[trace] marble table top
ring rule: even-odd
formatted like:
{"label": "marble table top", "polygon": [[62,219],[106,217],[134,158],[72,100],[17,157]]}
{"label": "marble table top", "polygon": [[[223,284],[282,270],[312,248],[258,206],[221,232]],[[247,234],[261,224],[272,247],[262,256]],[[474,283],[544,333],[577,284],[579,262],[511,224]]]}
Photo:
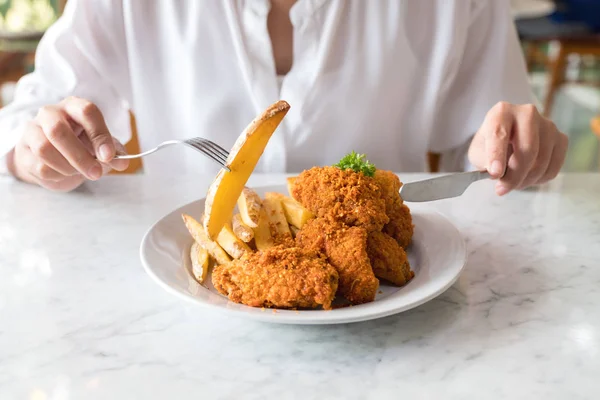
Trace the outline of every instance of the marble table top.
{"label": "marble table top", "polygon": [[[476,182],[461,198],[436,202],[435,207],[457,225],[468,243],[469,257],[465,270],[453,287],[436,299],[410,311],[375,321],[335,326],[281,326],[236,319],[183,302],[161,289],[144,273],[138,257],[139,242],[150,225],[176,207],[202,197],[211,177],[200,175],[171,178],[143,176],[112,176],[69,194],[53,193],[0,177],[0,399],[269,399],[442,399],[600,399],[600,174],[563,175],[546,187],[496,198],[491,181]],[[253,185],[283,183],[283,175],[257,175],[250,180]],[[427,176],[407,174],[400,177],[407,182]]]}

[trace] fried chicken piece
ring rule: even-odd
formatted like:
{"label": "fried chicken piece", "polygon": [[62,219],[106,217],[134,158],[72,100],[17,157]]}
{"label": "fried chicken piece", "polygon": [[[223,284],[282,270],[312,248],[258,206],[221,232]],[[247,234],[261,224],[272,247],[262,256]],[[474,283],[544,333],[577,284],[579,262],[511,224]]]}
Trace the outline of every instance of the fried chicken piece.
{"label": "fried chicken piece", "polygon": [[369,256],[374,274],[378,278],[383,279],[397,286],[403,286],[414,277],[414,272],[411,270],[405,250],[391,237],[383,232],[374,231],[369,234],[367,244],[367,252]]}
{"label": "fried chicken piece", "polygon": [[412,219],[409,208],[404,205],[399,193],[402,184],[399,178],[391,171],[379,170],[375,171],[374,179],[381,189],[386,205],[386,213],[390,220],[383,228],[383,232],[393,237],[402,248],[406,248],[411,242],[413,234],[413,228]]}
{"label": "fried chicken piece", "polygon": [[400,246],[405,249],[411,244],[414,231],[414,227],[410,210],[405,204],[398,202],[391,209],[388,214],[390,221],[389,223],[385,225],[382,231],[395,239]]}
{"label": "fried chicken piece", "polygon": [[339,275],[339,282],[338,289],[340,294],[353,304],[360,304],[374,301],[380,283],[373,272],[367,252],[367,231],[360,227],[349,227],[339,222],[326,218],[318,218],[307,223],[298,233],[296,238],[298,246],[309,251],[323,252],[327,257],[328,261],[335,267]]}
{"label": "fried chicken piece", "polygon": [[375,170],[374,178],[375,182],[380,186],[382,193],[384,199],[386,204],[386,214],[398,201],[402,202],[399,193],[402,184],[398,176],[391,171],[381,170]]}
{"label": "fried chicken piece", "polygon": [[296,243],[298,247],[310,252],[325,253],[325,244],[326,236],[332,232],[334,228],[330,225],[335,223],[330,222],[323,218],[316,218],[306,223],[298,232],[296,236]]}
{"label": "fried chicken piece", "polygon": [[342,170],[336,167],[325,166],[327,167],[314,167],[301,173],[295,181],[292,190],[292,196],[318,217],[328,217],[349,226],[356,226],[364,228],[369,232],[379,230],[390,221],[385,212],[385,201],[382,196],[381,189],[374,179],[351,170]]}
{"label": "fried chicken piece", "polygon": [[276,233],[274,235],[272,232],[272,237],[274,245],[276,246],[280,245],[283,247],[294,247],[295,245],[295,241],[291,234],[290,235],[284,234],[284,235]]}
{"label": "fried chicken piece", "polygon": [[277,246],[261,252],[257,252],[229,263],[215,267],[212,274],[212,282],[216,289],[232,301],[254,307],[299,308],[315,308],[322,304],[324,309],[330,309],[338,286],[338,274],[335,268],[327,262],[325,258],[314,252],[309,252],[296,247],[288,248]]}

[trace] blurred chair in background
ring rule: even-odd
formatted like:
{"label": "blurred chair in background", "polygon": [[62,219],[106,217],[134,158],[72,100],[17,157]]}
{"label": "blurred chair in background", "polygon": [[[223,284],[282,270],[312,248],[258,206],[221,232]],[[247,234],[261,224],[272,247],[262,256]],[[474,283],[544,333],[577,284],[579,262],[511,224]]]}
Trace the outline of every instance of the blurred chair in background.
{"label": "blurred chair in background", "polygon": [[[550,72],[544,102],[544,115],[550,116],[557,90],[565,83],[569,55],[576,55],[583,57],[593,57],[592,68],[597,70],[597,59],[600,59],[600,0],[556,0],[554,11],[548,16],[518,19],[516,23],[520,38],[524,44],[526,57],[529,70],[534,70],[537,64]],[[579,76],[575,81],[579,83],[600,86],[600,73],[596,72],[593,76]],[[546,56],[550,42],[556,45],[557,54],[553,57]]]}
{"label": "blurred chair in background", "polygon": [[591,121],[591,127],[593,132],[600,138],[600,115],[599,115]]}
{"label": "blurred chair in background", "polygon": [[[600,138],[600,115],[592,119],[591,124],[591,128],[592,130],[599,140]],[[600,157],[598,157],[598,167],[600,170]]]}

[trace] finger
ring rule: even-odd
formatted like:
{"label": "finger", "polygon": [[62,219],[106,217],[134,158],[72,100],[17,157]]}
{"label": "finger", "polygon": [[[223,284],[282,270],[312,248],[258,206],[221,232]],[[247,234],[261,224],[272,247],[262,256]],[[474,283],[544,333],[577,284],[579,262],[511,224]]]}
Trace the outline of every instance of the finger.
{"label": "finger", "polygon": [[539,150],[539,121],[540,117],[534,105],[526,105],[524,106],[518,106],[515,112],[515,124],[513,127],[512,147],[513,153],[509,160],[504,177],[500,179],[497,188],[497,193],[501,195],[519,187],[527,176],[537,158]]}
{"label": "finger", "polygon": [[27,126],[27,135],[25,135],[25,143],[30,149],[34,156],[53,169],[65,176],[72,176],[78,174],[78,173],[51,143],[45,135],[40,126],[32,122]]}
{"label": "finger", "polygon": [[553,149],[548,167],[543,176],[539,179],[539,183],[544,183],[556,178],[561,169],[564,164],[568,148],[568,138],[564,133],[559,133],[558,139]]}
{"label": "finger", "polygon": [[497,179],[502,177],[506,169],[506,165],[508,160],[508,153],[514,122],[511,104],[500,102],[487,114],[481,129],[483,129],[485,140],[485,151],[487,162],[487,169],[491,176]]}
{"label": "finger", "polygon": [[[113,160],[108,163],[100,163],[103,167],[103,175],[105,175],[108,171],[105,170],[107,165],[111,167],[108,169],[115,169],[121,171],[125,170],[129,165],[129,160],[113,159]],[[80,139],[88,151],[93,154],[94,150],[91,141],[87,136],[83,135]],[[114,145],[117,150],[117,154],[126,154],[124,146],[119,142],[113,138]]]}
{"label": "finger", "polygon": [[65,176],[52,169],[52,168],[43,163],[24,142],[24,146],[19,146],[19,158],[21,163],[24,167],[30,180],[40,185],[41,181],[58,181],[65,178]]}
{"label": "finger", "polygon": [[78,124],[83,127],[84,133],[90,140],[94,149],[94,153],[99,160],[103,162],[107,162],[111,161],[116,152],[114,144],[103,116],[98,107],[93,103],[87,100],[76,97],[70,97],[61,102],[68,115]]}
{"label": "finger", "polygon": [[85,148],[91,156],[95,156],[94,149],[90,139],[85,135],[81,135],[80,137],[79,135],[79,139]]}
{"label": "finger", "polygon": [[67,178],[67,177],[41,161],[37,161],[39,162],[34,163],[31,170],[32,175],[41,181],[45,181],[58,182]]}
{"label": "finger", "polygon": [[540,131],[539,150],[537,158],[527,176],[519,188],[526,188],[532,185],[538,184],[548,169],[551,159],[553,151],[559,139],[559,133],[555,125],[551,121],[544,119],[540,125]]}
{"label": "finger", "polygon": [[73,176],[67,177],[61,180],[56,182],[52,181],[39,181],[38,184],[43,187],[49,190],[57,192],[68,192],[73,190],[81,185],[86,180],[84,176],[80,175]]}
{"label": "finger", "polygon": [[[130,161],[125,159],[113,159],[109,164],[112,168],[118,171],[123,171],[127,169],[129,167]],[[122,155],[127,154],[127,152],[125,148],[118,140],[114,139],[113,140],[115,145],[116,151],[117,154]]]}
{"label": "finger", "polygon": [[38,184],[38,179],[31,174],[36,158],[29,147],[22,138],[20,142],[15,146],[13,158],[15,161],[15,175],[21,180],[30,183]]}
{"label": "finger", "polygon": [[82,143],[72,130],[64,112],[58,108],[53,106],[47,106],[40,109],[36,121],[50,142],[67,160],[77,171],[89,179],[94,180],[101,178],[102,170],[100,165],[94,158],[85,148]]}

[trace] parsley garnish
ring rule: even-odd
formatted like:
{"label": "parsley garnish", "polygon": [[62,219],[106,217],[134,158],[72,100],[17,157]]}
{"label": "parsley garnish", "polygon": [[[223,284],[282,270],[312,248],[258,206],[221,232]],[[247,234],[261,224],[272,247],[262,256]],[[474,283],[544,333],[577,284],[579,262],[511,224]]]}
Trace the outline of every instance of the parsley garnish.
{"label": "parsley garnish", "polygon": [[375,166],[365,159],[366,156],[363,154],[359,154],[354,151],[343,157],[334,167],[344,170],[351,169],[356,172],[360,172],[369,177],[373,177],[376,169]]}

